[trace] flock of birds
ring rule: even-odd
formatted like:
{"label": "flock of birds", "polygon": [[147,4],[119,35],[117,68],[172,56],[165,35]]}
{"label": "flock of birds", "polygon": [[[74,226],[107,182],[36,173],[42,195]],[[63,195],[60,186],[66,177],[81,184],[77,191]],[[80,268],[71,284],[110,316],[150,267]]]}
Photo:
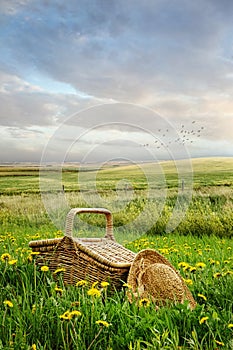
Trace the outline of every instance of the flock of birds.
{"label": "flock of birds", "polygon": [[201,137],[202,131],[203,133],[204,128],[203,126],[199,127],[198,128],[195,120],[193,120],[191,124],[192,124],[192,128],[188,131],[183,124],[181,125],[180,130],[175,133],[177,137],[175,137],[171,138],[170,132],[168,128],[164,129],[160,128],[157,130],[158,134],[156,135],[158,135],[154,141],[153,144],[149,143],[141,144],[141,146],[145,147],[149,147],[153,146],[157,148],[158,149],[164,147],[169,147],[173,144],[179,144],[184,145],[188,143],[191,144],[195,141],[195,137]]}

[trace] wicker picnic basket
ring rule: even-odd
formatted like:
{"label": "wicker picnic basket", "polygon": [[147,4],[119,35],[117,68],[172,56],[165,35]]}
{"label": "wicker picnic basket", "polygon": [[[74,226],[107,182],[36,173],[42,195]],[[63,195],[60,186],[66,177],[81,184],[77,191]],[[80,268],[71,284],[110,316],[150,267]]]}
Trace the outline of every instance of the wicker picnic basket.
{"label": "wicker picnic basket", "polygon": [[[122,281],[126,281],[131,264],[135,257],[134,253],[116,242],[113,233],[113,224],[112,215],[110,211],[104,208],[72,208],[67,215],[66,220],[65,234],[63,238],[59,238],[43,240],[31,241],[29,244],[33,251],[38,253],[37,258],[37,264],[41,265],[47,264],[52,272],[56,271],[59,268],[64,268],[63,277],[64,283],[69,284],[74,284],[78,281],[83,279],[87,280],[91,283],[105,281],[110,281],[112,287],[117,289],[122,285]],[[73,228],[75,215],[80,213],[91,213],[104,214],[106,218],[106,232],[104,238],[78,238],[73,236]]]}

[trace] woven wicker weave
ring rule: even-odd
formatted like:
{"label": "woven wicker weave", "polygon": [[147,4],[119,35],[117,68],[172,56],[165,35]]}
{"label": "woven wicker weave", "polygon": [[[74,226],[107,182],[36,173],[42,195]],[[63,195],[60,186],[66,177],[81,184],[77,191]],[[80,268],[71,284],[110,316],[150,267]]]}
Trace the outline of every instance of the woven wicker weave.
{"label": "woven wicker weave", "polygon": [[[39,265],[47,263],[53,273],[58,268],[64,268],[63,279],[66,284],[75,284],[78,280],[87,279],[90,283],[110,280],[111,286],[117,289],[122,285],[122,281],[126,281],[131,264],[136,254],[116,242],[113,233],[113,226],[112,215],[109,210],[102,208],[72,208],[68,214],[66,220],[65,237],[59,238],[35,241],[31,241],[29,245],[34,252],[38,252],[37,261]],[[91,213],[104,214],[106,218],[106,232],[104,238],[79,238],[73,237],[73,227],[75,215],[80,213]]]}

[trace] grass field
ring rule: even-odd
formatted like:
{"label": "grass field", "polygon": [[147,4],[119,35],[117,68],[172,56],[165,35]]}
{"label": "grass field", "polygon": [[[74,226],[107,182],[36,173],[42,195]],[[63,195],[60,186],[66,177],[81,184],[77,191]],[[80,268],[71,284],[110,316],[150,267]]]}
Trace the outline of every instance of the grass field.
{"label": "grass field", "polygon": [[[97,175],[96,180],[97,184],[102,190],[107,189],[113,189],[119,181],[125,178],[132,183],[133,187],[139,190],[143,190],[147,187],[145,173],[153,176],[155,184],[159,187],[165,185],[160,183],[164,180],[165,175],[166,187],[171,188],[177,187],[178,175],[174,162],[166,161],[159,163],[159,165],[148,163],[136,165],[114,165],[107,167],[100,167],[82,166],[80,170],[78,166],[62,166],[62,182],[67,192],[79,190],[78,177],[79,172],[85,173],[81,178],[86,183],[92,176],[93,172],[97,171]],[[225,187],[233,187],[233,158],[204,158],[202,159],[192,159],[193,175],[193,184],[196,189],[210,186]],[[39,166],[29,166],[22,168],[15,166],[0,166],[0,194],[6,194],[8,195],[26,193],[40,193],[39,180]],[[57,167],[55,171],[53,167],[47,167],[45,173],[52,180],[53,174],[57,174]],[[177,165],[182,164],[182,161],[177,161]]]}
{"label": "grass field", "polygon": [[[46,174],[51,191],[54,206],[65,197],[69,207],[79,207],[104,205],[113,211],[115,237],[119,242],[135,252],[148,248],[155,249],[168,258],[180,272],[198,304],[192,312],[186,304],[160,307],[157,311],[152,302],[129,304],[126,294],[127,285],[113,294],[109,292],[109,287],[99,281],[98,285],[64,286],[62,280],[62,272],[56,283],[46,266],[41,270],[35,263],[35,258],[28,246],[29,241],[63,236],[61,229],[64,224],[66,213],[65,208],[56,207],[56,217],[60,220],[57,226],[51,220],[44,206],[44,197],[40,195],[39,169],[34,166],[20,168],[16,166],[0,166],[0,241],[0,281],[2,288],[0,299],[0,349],[127,349],[233,349],[233,245],[232,241],[233,231],[233,158],[193,159],[193,187],[191,200],[188,204],[186,214],[171,234],[166,233],[166,226],[173,212],[180,186],[177,170],[172,162],[164,162],[159,165],[147,164],[138,166],[116,165],[101,168],[89,166],[81,169],[70,165],[62,169],[61,182],[57,186],[56,173],[53,168]],[[75,234],[85,236],[96,234],[102,235],[105,223],[102,217],[89,215],[76,222]],[[149,225],[147,231],[143,230],[149,222],[148,212],[158,210],[157,222]],[[152,175],[149,187],[153,186],[153,195],[148,199],[148,179]],[[145,214],[139,222],[135,221],[141,212]],[[126,190],[124,186],[129,183],[131,187]],[[93,175],[96,183],[92,187]],[[93,289],[97,289],[93,296]]]}

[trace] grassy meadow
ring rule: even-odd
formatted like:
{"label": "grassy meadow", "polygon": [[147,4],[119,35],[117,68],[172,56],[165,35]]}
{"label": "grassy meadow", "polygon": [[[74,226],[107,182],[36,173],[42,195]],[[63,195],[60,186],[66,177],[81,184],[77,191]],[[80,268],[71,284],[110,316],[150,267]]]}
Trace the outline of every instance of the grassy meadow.
{"label": "grassy meadow", "polygon": [[[0,282],[2,287],[0,298],[0,349],[105,349],[130,349],[134,350],[145,349],[233,349],[233,210],[233,158],[193,159],[193,189],[188,194],[187,210],[183,218],[171,233],[166,232],[167,224],[172,216],[178,193],[182,201],[186,200],[186,181],[183,193],[180,189],[180,181],[175,165],[170,162],[161,162],[158,167],[148,163],[137,166],[122,164],[114,164],[100,168],[87,166],[83,169],[71,164],[62,169],[61,184],[56,181],[56,172],[54,168],[46,169],[47,193],[40,193],[40,175],[39,168],[35,166],[0,166]],[[122,289],[111,294],[107,281],[99,281],[97,285],[89,285],[86,280],[73,286],[63,285],[62,271],[58,271],[56,280],[46,264],[41,268],[35,264],[36,257],[28,246],[29,241],[63,236],[63,228],[67,210],[58,204],[65,198],[69,207],[91,207],[104,206],[113,211],[115,238],[123,245],[135,252],[148,248],[156,249],[167,258],[181,274],[197,302],[197,307],[191,312],[187,304],[168,305],[157,309],[150,300],[129,303],[126,293],[131,287],[122,282]],[[88,215],[75,222],[75,234],[86,237],[90,235],[102,235],[105,224],[102,216]],[[56,226],[45,207],[45,197],[52,194],[53,206],[56,210]],[[157,221],[149,225],[149,213],[157,211]],[[136,218],[145,213],[137,223]],[[150,188],[154,189],[148,198]]]}

